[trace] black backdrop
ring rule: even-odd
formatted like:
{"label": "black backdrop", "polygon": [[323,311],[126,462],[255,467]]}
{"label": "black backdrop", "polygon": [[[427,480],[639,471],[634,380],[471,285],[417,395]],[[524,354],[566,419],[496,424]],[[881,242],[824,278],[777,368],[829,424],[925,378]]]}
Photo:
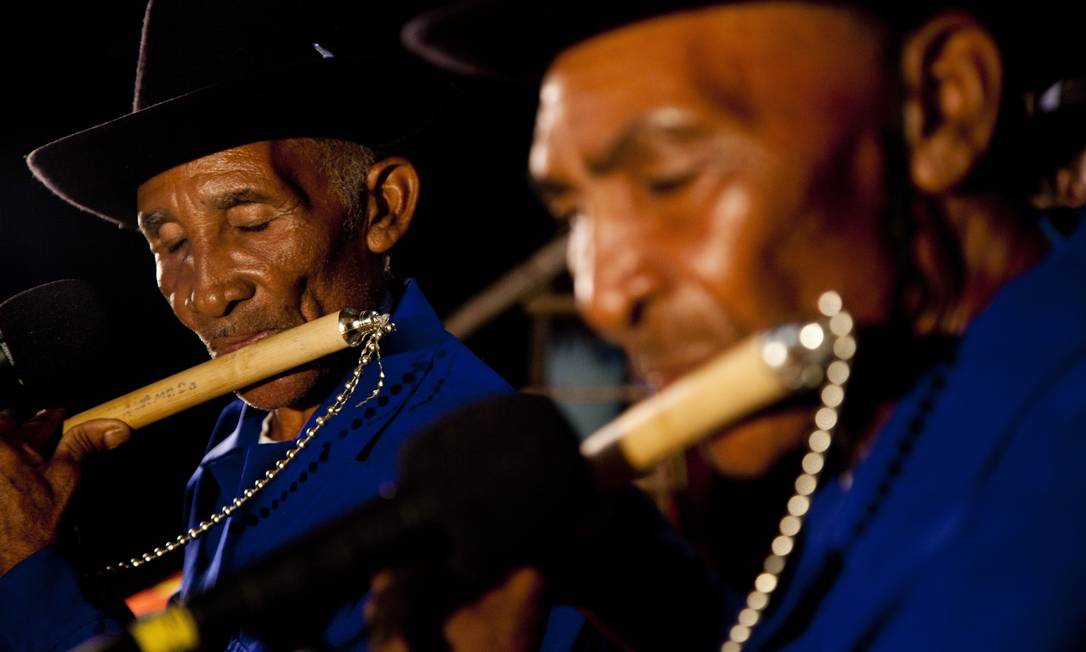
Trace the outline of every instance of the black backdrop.
{"label": "black backdrop", "polygon": [[[175,321],[155,287],[153,262],[140,235],[123,231],[63,204],[32,179],[22,158],[35,146],[124,113],[129,110],[144,3],[140,0],[113,0],[109,2],[35,3],[14,9],[9,5],[1,22],[5,128],[0,139],[0,299],[45,281],[68,277],[86,278],[101,290],[116,318],[115,341],[105,343],[110,363],[86,371],[87,401],[100,401],[206,359],[201,344]],[[463,100],[430,132],[427,151],[415,153],[424,180],[420,211],[411,233],[392,258],[398,272],[416,277],[443,316],[553,235],[556,227],[526,190],[524,172],[535,90],[460,82]],[[93,566],[143,551],[179,533],[183,484],[203,453],[210,428],[224,401],[217,401],[141,431],[133,442],[92,462],[73,512],[86,564]],[[526,318],[514,309],[474,336],[468,344],[515,385],[523,382],[528,352]],[[179,567],[180,556],[121,577],[121,590],[137,589]],[[397,13],[377,16],[393,24],[413,9],[402,3],[397,3]]]}

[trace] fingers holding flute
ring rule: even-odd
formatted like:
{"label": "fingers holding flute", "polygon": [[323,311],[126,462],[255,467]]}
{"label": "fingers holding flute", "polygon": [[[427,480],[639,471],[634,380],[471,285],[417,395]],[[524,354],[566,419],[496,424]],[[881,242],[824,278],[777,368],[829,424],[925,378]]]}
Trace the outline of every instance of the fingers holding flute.
{"label": "fingers holding flute", "polygon": [[6,573],[20,562],[54,541],[63,515],[79,482],[83,463],[90,455],[119,446],[130,439],[131,429],[123,422],[111,419],[98,419],[79,424],[56,436],[64,415],[63,410],[43,410],[19,424],[11,411],[0,411],[0,533],[0,575]]}

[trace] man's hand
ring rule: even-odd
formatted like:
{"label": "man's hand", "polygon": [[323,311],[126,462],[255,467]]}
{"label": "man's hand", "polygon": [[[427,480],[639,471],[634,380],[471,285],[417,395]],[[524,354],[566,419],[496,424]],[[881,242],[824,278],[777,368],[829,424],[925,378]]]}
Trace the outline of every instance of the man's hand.
{"label": "man's hand", "polygon": [[21,561],[54,541],[61,518],[79,481],[82,462],[89,454],[119,446],[129,439],[132,431],[122,421],[102,419],[90,421],[76,426],[64,433],[50,455],[50,446],[64,417],[62,410],[44,410],[21,424],[17,424],[11,410],[2,410],[0,414],[0,534],[0,575],[6,573]]}
{"label": "man's hand", "polygon": [[[498,586],[490,590],[474,602],[457,608],[444,622],[441,631],[450,651],[457,652],[527,652],[538,648],[548,607],[544,598],[544,579],[539,571],[526,567],[515,570]],[[373,599],[367,604],[366,614],[371,623],[380,609],[380,604],[395,583],[395,573],[385,572],[377,575],[372,582]],[[377,652],[408,652],[410,647],[402,636],[386,635],[371,641],[371,647]]]}

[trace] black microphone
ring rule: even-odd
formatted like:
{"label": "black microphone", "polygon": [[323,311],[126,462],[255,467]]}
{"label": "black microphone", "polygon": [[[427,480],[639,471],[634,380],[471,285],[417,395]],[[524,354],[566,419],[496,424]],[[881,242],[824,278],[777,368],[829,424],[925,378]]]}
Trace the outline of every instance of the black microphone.
{"label": "black microphone", "polygon": [[683,649],[710,649],[719,642],[719,602],[715,587],[700,563],[673,536],[650,501],[635,490],[601,492],[590,462],[580,454],[578,438],[552,401],[541,397],[516,395],[481,402],[448,416],[415,437],[401,451],[400,480],[395,495],[371,501],[346,518],[316,531],[164,613],[134,622],[124,640],[96,641],[80,650],[142,650],[146,652],[197,649],[243,628],[267,641],[302,643],[291,639],[311,630],[343,602],[361,596],[375,571],[392,567],[425,567],[438,572],[443,588],[427,583],[427,593],[440,594],[443,603],[429,606],[431,615],[447,614],[458,604],[467,603],[501,581],[514,568],[529,565],[543,569],[558,599],[601,615],[618,637],[638,642],[638,649],[665,649],[681,641]]}
{"label": "black microphone", "polygon": [[92,361],[106,335],[106,313],[96,291],[85,280],[65,279],[41,285],[19,293],[0,304],[0,406],[24,409],[70,405],[83,390],[80,370]]}

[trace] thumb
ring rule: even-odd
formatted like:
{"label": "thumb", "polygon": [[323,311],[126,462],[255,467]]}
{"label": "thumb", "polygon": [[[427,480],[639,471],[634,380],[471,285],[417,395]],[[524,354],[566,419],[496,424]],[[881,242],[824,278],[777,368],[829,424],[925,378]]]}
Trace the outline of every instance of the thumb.
{"label": "thumb", "polygon": [[97,419],[78,424],[64,432],[52,458],[44,469],[44,477],[53,489],[55,496],[67,498],[74,490],[79,479],[81,464],[91,454],[114,448],[126,442],[131,436],[131,428],[123,422],[115,419]]}

